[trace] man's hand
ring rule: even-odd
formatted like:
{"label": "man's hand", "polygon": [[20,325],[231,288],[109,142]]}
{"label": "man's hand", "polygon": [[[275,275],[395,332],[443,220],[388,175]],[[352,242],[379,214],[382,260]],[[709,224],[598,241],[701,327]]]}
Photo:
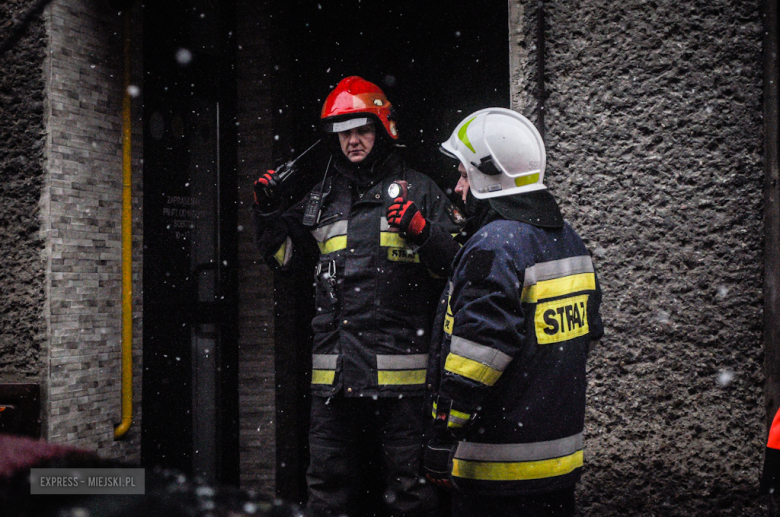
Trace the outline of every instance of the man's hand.
{"label": "man's hand", "polygon": [[259,208],[261,212],[272,212],[277,208],[279,204],[277,188],[279,184],[276,178],[276,171],[269,170],[255,181],[253,188],[254,194],[254,202]]}
{"label": "man's hand", "polygon": [[392,227],[399,228],[401,235],[416,244],[420,244],[424,243],[430,230],[428,226],[427,222],[413,201],[407,201],[402,197],[397,197],[388,208],[387,216],[388,224]]}

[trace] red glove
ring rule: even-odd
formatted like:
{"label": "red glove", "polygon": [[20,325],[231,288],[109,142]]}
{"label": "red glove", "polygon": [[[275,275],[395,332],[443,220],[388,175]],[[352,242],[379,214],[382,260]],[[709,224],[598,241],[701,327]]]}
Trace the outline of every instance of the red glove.
{"label": "red glove", "polygon": [[413,201],[406,201],[401,197],[397,197],[388,208],[387,216],[388,224],[392,227],[399,228],[401,234],[404,238],[409,239],[416,244],[421,244],[426,240],[429,230],[427,222]]}
{"label": "red glove", "polygon": [[278,183],[275,177],[277,171],[269,170],[256,180],[253,186],[254,198],[254,202],[262,211],[269,212],[274,210],[274,206],[279,202],[273,198],[275,198],[276,190]]}
{"label": "red glove", "polygon": [[260,204],[262,199],[271,197],[271,194],[273,190],[278,184],[274,176],[277,172],[273,170],[267,170],[260,178],[255,181],[254,186],[254,197],[255,203]]}

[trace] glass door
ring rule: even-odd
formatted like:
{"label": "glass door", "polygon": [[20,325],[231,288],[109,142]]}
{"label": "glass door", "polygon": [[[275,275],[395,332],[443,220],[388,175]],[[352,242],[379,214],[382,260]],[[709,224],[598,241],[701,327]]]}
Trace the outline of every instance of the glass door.
{"label": "glass door", "polygon": [[237,457],[237,393],[225,387],[235,385],[235,295],[229,265],[236,264],[232,233],[225,231],[236,204],[224,202],[232,184],[222,171],[226,150],[221,142],[225,133],[220,101],[225,95],[222,55],[225,46],[218,32],[201,31],[198,20],[207,18],[219,28],[219,7],[210,2],[179,1],[144,7],[144,191],[144,349],[142,455],[144,466],[162,465],[195,474],[208,481],[230,481],[237,476],[237,465],[224,459]]}

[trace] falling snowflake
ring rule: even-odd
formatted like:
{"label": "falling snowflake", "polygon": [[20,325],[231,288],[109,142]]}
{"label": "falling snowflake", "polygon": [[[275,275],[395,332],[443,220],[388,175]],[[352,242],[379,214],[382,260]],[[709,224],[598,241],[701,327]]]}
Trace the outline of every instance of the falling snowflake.
{"label": "falling snowflake", "polygon": [[720,371],[717,376],[717,383],[722,387],[726,387],[734,380],[735,376],[734,372],[729,369],[725,369]]}
{"label": "falling snowflake", "polygon": [[190,50],[183,48],[177,49],[177,51],[175,56],[176,60],[180,65],[185,66],[189,64],[192,60],[193,56]]}

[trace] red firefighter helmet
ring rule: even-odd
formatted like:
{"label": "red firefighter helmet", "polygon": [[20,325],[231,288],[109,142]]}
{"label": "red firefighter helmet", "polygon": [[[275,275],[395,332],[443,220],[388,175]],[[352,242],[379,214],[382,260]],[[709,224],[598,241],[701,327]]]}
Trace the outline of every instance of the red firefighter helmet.
{"label": "red firefighter helmet", "polygon": [[[370,118],[375,118],[383,125],[389,136],[393,139],[398,139],[398,132],[390,114],[392,106],[381,89],[376,85],[357,76],[352,76],[342,79],[334,90],[328,95],[322,108],[321,117],[326,132],[339,132],[371,122]],[[368,115],[361,119],[360,115]]]}

